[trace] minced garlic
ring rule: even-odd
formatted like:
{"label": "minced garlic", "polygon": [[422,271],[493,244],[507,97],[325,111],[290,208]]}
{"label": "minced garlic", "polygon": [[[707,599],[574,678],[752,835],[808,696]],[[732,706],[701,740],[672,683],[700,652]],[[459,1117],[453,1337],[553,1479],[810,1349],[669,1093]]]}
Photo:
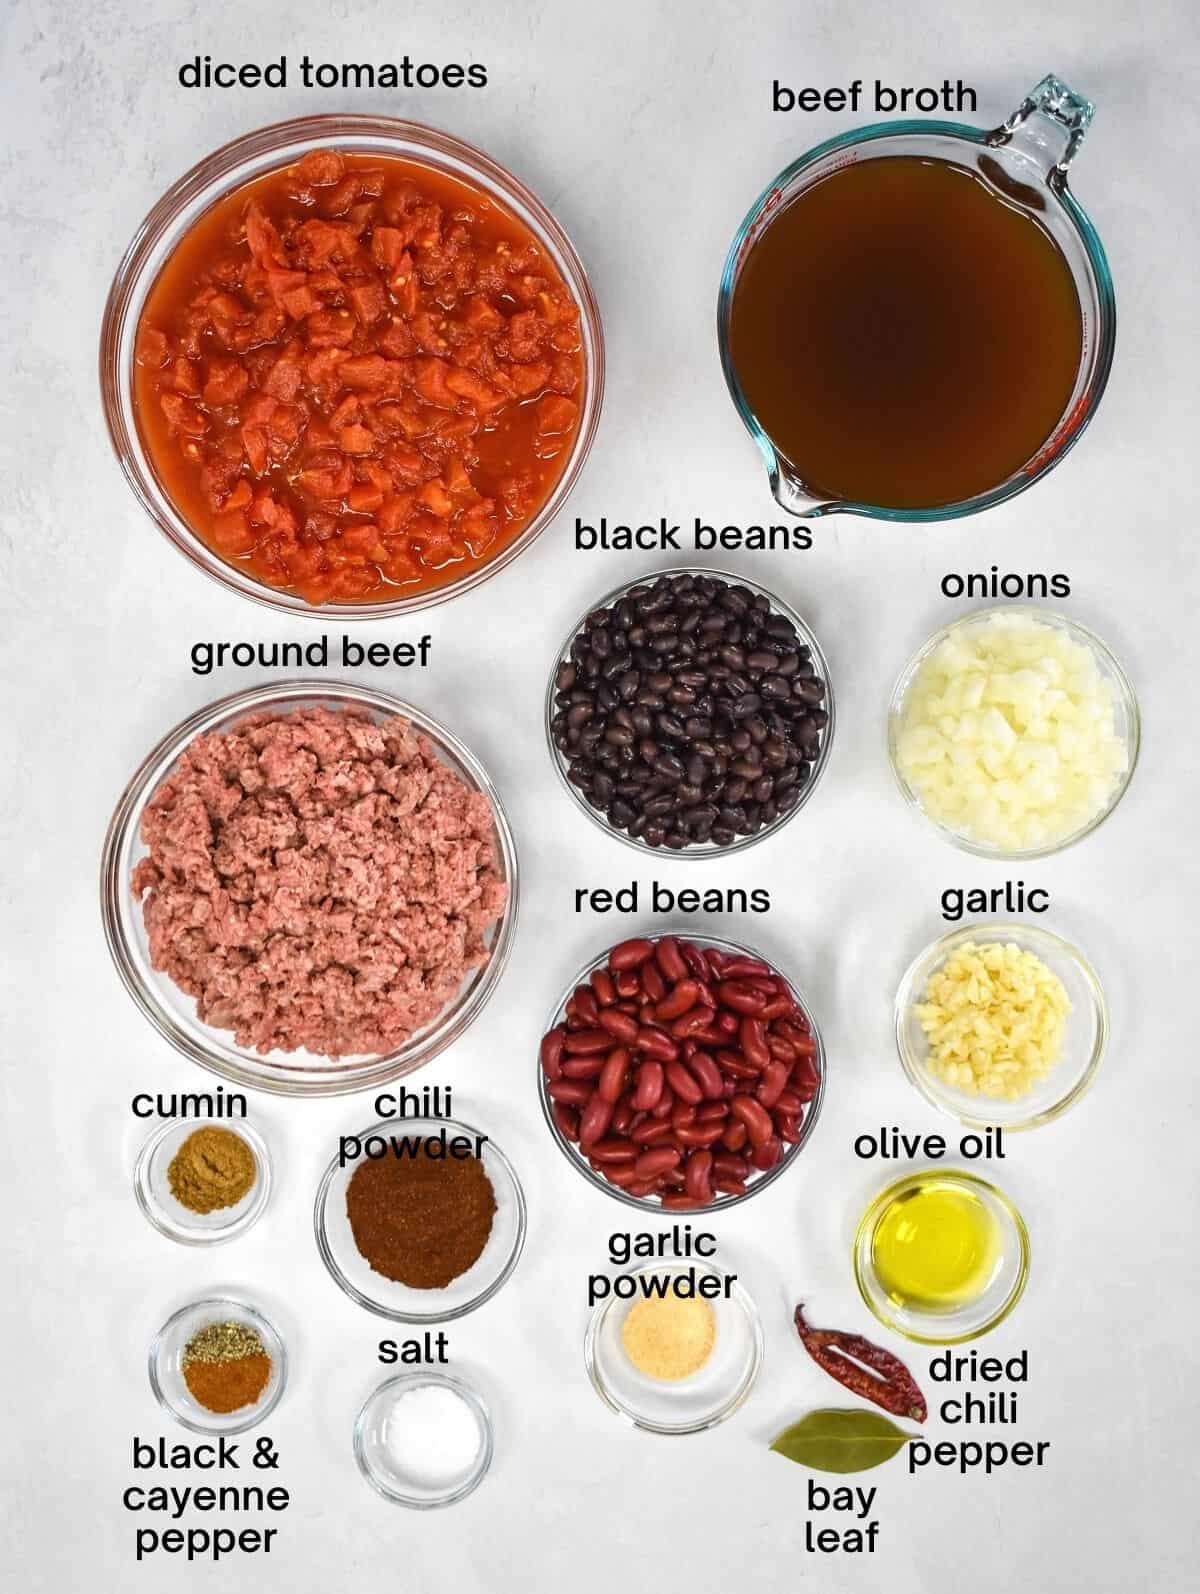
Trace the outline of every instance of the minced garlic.
{"label": "minced garlic", "polygon": [[1037,955],[1012,943],[979,945],[968,941],[957,948],[928,979],[923,1000],[913,1009],[930,1046],[926,1066],[943,1082],[966,1093],[1013,1101],[1028,1095],[1049,1073],[1061,1056],[1070,1001],[1060,980]]}
{"label": "minced garlic", "polygon": [[931,818],[969,840],[1009,853],[1051,846],[1081,830],[1109,805],[1128,764],[1127,748],[1116,727],[1114,693],[1093,649],[1060,627],[1022,613],[999,613],[957,625],[919,666],[906,694],[897,744],[898,770]]}

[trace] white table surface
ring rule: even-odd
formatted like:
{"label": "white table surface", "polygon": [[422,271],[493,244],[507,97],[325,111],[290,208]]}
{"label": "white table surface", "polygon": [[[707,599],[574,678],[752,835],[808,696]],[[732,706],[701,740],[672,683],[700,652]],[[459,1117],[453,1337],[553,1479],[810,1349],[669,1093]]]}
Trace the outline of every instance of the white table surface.
{"label": "white table surface", "polygon": [[[391,6],[111,0],[45,5],[5,6],[4,381],[2,676],[12,731],[5,771],[7,1038],[3,1056],[4,1332],[0,1538],[15,1588],[294,1590],[788,1589],[1104,1593],[1181,1589],[1195,1559],[1197,1076],[1194,1024],[1197,775],[1195,509],[1196,23],[1186,1],[930,6],[830,3]],[[454,1085],[458,1109],[490,1130],[520,1168],[531,1210],[527,1252],[512,1282],[490,1306],[450,1329],[453,1366],[476,1380],[495,1410],[498,1456],[487,1484],[454,1512],[419,1515],[386,1506],[356,1476],[348,1439],[385,1327],[337,1293],[311,1243],[311,1195],[336,1133],[371,1119],[371,1097],[307,1103],[256,1097],[252,1114],[275,1148],[279,1184],[266,1219],[234,1246],[192,1252],[155,1234],[135,1209],[128,1176],[144,1126],[128,1110],[135,1090],[199,1088],[204,1078],[154,1035],[119,986],[101,938],[95,885],[101,840],[115,798],[152,741],[201,704],[259,679],[253,672],[190,673],[192,640],[311,638],[315,623],[274,617],[201,578],[146,522],[116,470],[99,411],[94,357],[102,304],[125,241],[167,184],[218,143],[271,120],[347,107],[428,120],[478,142],[530,183],[561,218],[589,266],[604,316],[611,379],[596,448],[567,513],[527,556],[479,592],[408,624],[359,628],[375,637],[435,637],[431,670],[362,675],[446,719],[494,772],[519,840],[523,896],[516,954],[483,1019],[420,1080]],[[983,518],[922,530],[826,521],[812,553],[722,561],[773,586],[811,618],[829,653],[840,706],[835,756],[818,796],[782,838],[721,865],[643,864],[568,805],[549,768],[540,722],[543,682],[561,633],[589,599],[656,560],[573,552],[572,517],[778,520],[758,461],[727,400],[712,336],[715,288],[729,236],[764,179],[851,117],[770,113],[770,85],[965,80],[979,90],[978,123],[995,123],[1050,69],[1100,107],[1073,182],[1109,249],[1122,317],[1113,380],[1096,421],[1070,460],[1031,493]],[[1053,925],[1083,946],[1102,972],[1115,1016],[1111,1053],[1092,1094],[1062,1122],[1015,1142],[999,1174],[1029,1217],[1035,1262],[1026,1299],[983,1349],[1032,1356],[1017,1435],[1052,1441],[1045,1469],[909,1477],[902,1460],[855,1482],[877,1486],[882,1543],[873,1557],[812,1557],[803,1550],[806,1475],[765,1450],[778,1426],[840,1395],[792,1340],[789,1304],[803,1292],[818,1322],[873,1331],[846,1264],[853,1219],[890,1168],[855,1161],[853,1137],[878,1125],[946,1128],[902,1079],[890,1039],[890,997],[908,957],[941,929],[939,892],[1021,875],[1051,888]],[[666,881],[770,887],[771,914],[719,923],[783,961],[810,994],[830,1047],[830,1092],[818,1134],[790,1176],[717,1228],[766,1318],[766,1369],[744,1410],[712,1434],[674,1442],[631,1431],[601,1407],[581,1366],[586,1280],[626,1212],[584,1186],[550,1143],[532,1089],[532,1054],[549,1001],[576,964],[627,926],[573,910],[574,886]],[[927,632],[962,609],[938,595],[941,574],[991,566],[1070,573],[1069,610],[1109,639],[1135,679],[1146,723],[1142,766],[1117,816],[1082,847],[1017,872],[970,861],[902,808],[885,765],[882,710],[895,672]],[[175,1304],[222,1286],[251,1291],[287,1333],[294,1370],[270,1425],[294,1500],[272,1554],[188,1567],[177,1556],[133,1566],[134,1518],[121,1508],[133,1435],[185,1437],[159,1416],[146,1383],[146,1345]],[[182,91],[174,69],[195,52],[244,61],[308,52],[320,59],[482,60],[487,89],[425,92]]]}

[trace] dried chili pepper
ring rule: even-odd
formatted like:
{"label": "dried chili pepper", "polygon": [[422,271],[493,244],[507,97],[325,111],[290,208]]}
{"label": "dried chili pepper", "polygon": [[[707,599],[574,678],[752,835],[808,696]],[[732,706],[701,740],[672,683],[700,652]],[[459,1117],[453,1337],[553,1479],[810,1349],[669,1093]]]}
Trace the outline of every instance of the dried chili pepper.
{"label": "dried chili pepper", "polygon": [[892,1353],[856,1334],[812,1328],[805,1322],[802,1303],[795,1308],[795,1325],[802,1343],[815,1362],[846,1388],[893,1414],[923,1423],[927,1415],[927,1403],[918,1385],[905,1365]]}

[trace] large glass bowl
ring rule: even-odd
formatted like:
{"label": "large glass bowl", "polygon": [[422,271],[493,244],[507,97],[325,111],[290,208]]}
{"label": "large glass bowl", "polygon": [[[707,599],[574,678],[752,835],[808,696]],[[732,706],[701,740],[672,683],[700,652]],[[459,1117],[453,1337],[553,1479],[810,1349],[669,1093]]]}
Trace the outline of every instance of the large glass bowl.
{"label": "large glass bowl", "polygon": [[[559,780],[577,807],[600,829],[638,851],[672,859],[710,859],[739,852],[778,833],[809,802],[829,761],[835,729],[834,694],[828,664],[816,636],[801,616],[774,593],[743,576],[715,568],[699,566],[685,566],[645,575],[616,587],[590,606],[578,617],[555,656],[545,696],[544,728],[551,760]],[[557,711],[557,674],[562,662],[568,658],[573,642],[593,612],[615,606],[634,589],[651,583],[661,575],[706,577],[745,589],[768,600],[772,613],[786,618],[795,628],[800,643],[811,651],[811,663],[825,687],[824,709],[828,717],[810,773],[794,806],[778,815],[775,820],[750,835],[739,836],[729,845],[694,842],[683,848],[655,847],[613,826],[603,812],[594,806],[569,778],[567,760],[554,741],[552,723]]]}
{"label": "large glass bowl", "polygon": [[[330,1095],[379,1086],[417,1070],[457,1039],[481,1011],[507,963],[515,932],[518,896],[517,860],[513,838],[498,795],[486,771],[470,751],[440,724],[410,705],[377,692],[344,684],[296,682],[240,692],[198,711],[165,736],[140,765],[118,803],[105,840],[101,873],[102,918],[109,948],[124,986],[159,1033],[192,1061],[239,1084],[288,1095]],[[142,912],[131,885],[134,868],[147,851],[141,839],[141,822],[149,800],[197,735],[228,731],[249,715],[287,712],[315,706],[364,709],[378,722],[397,715],[407,718],[430,740],[437,754],[468,786],[488,797],[495,821],[497,868],[509,891],[502,917],[488,933],[489,959],[468,975],[458,993],[437,1018],[388,1054],[328,1059],[303,1051],[261,1054],[235,1044],[231,1032],[216,1029],[197,1018],[195,1001],[152,965]]]}
{"label": "large glass bowl", "polygon": [[[411,122],[381,116],[336,114],[313,116],[270,126],[233,140],[206,157],[170,187],[141,223],[117,270],[106,305],[100,343],[100,381],[105,418],[116,456],[136,498],[158,527],[192,563],[226,587],[273,609],[339,619],[377,619],[426,608],[473,588],[516,558],[558,514],[575,484],[590,449],[598,423],[604,383],[604,351],[599,313],[585,270],[567,234],[536,196],[518,179],[483,152],[449,134]],[[580,308],[584,371],[579,428],[556,485],[529,524],[489,562],[456,580],[426,591],[369,602],[312,606],[299,596],[267,586],[213,552],[184,519],[158,479],[138,428],[134,394],[134,347],[142,306],[163,265],[198,218],[227,193],[270,171],[291,165],[316,148],[403,158],[460,179],[488,193],[526,225],[557,268]]]}
{"label": "large glass bowl", "polygon": [[[1078,842],[1098,828],[1115,809],[1127,789],[1137,763],[1140,744],[1140,715],[1132,684],[1118,659],[1097,635],[1078,622],[1056,612],[1030,605],[1010,604],[966,613],[931,636],[906,665],[891,694],[887,724],[888,752],[893,775],[903,797],[943,835],[962,850],[986,858],[1020,861],[1050,856]],[[930,815],[900,768],[899,743],[908,697],[919,671],[933,652],[958,632],[988,623],[995,616],[1014,616],[1030,619],[1060,631],[1072,641],[1090,650],[1112,695],[1116,732],[1126,748],[1126,766],[1104,806],[1079,828],[1060,838],[1029,849],[1006,850],[972,839]]]}
{"label": "large glass bowl", "polygon": [[[732,1209],[768,1188],[791,1167],[810,1139],[822,1108],[826,1086],[826,1058],[821,1034],[807,1000],[788,976],[772,963],[775,974],[785,981],[791,994],[807,1016],[816,1049],[814,1062],[820,1078],[815,1096],[806,1104],[798,1140],[786,1148],[780,1161],[768,1171],[754,1171],[743,1194],[718,1193],[709,1204],[688,1209],[684,1215],[689,1219]],[[556,1144],[570,1163],[590,1184],[610,1197],[639,1210],[666,1213],[658,1196],[636,1197],[605,1179],[593,1169],[576,1143],[567,1139],[557,1124],[540,1059],[537,1063],[537,1087],[545,1121]],[[745,945],[702,934],[687,926],[668,926],[646,933],[656,940],[669,935],[730,954],[762,959],[762,953]],[[585,964],[565,987],[542,1030],[543,1035],[563,1020],[567,1001],[577,986],[587,984],[593,971],[606,967],[611,947]]]}
{"label": "large glass bowl", "polygon": [[[1082,1097],[1092,1083],[1105,1054],[1109,1032],[1108,1007],[1097,976],[1083,956],[1063,938],[1035,925],[984,922],[958,928],[929,945],[909,966],[897,992],[894,1015],[895,1038],[901,1062],[908,1079],[931,1104],[973,1128],[999,1127],[1007,1131],[1029,1129],[1056,1119]],[[1037,956],[1060,981],[1072,1006],[1066,1021],[1062,1055],[1056,1065],[1026,1096],[1014,1101],[970,1093],[942,1080],[928,1068],[928,1043],[914,1009],[923,999],[929,980],[955,951],[970,941],[980,946],[1012,944]]]}

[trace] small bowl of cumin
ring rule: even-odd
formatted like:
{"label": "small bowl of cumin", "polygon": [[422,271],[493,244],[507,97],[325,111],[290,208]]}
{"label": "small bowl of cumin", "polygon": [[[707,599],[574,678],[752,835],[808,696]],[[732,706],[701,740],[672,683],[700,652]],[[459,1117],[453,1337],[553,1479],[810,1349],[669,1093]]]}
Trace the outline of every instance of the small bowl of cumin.
{"label": "small bowl of cumin", "polygon": [[167,1120],[149,1136],[139,1152],[132,1179],[139,1207],[154,1228],[176,1242],[193,1246],[216,1245],[244,1234],[259,1218],[267,1205],[272,1181],[271,1155],[262,1134],[241,1120],[235,1128],[214,1119]]}

